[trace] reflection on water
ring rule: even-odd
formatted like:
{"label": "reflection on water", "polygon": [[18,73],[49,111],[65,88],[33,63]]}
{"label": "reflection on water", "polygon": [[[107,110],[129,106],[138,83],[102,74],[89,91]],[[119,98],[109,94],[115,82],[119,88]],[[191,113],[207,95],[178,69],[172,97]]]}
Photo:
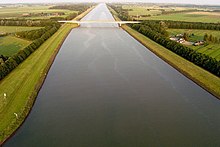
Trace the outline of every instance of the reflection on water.
{"label": "reflection on water", "polygon": [[[26,147],[58,146],[95,147],[134,147],[157,146],[220,146],[220,114],[220,102],[214,97],[185,77],[160,59],[149,51],[124,31],[116,26],[105,28],[94,28],[90,25],[74,29],[70,34],[64,43],[57,57],[39,94],[33,110],[25,123],[19,130],[15,136],[9,140],[5,146]],[[105,5],[101,4],[84,18],[86,20],[92,20],[104,18],[113,19]]]}

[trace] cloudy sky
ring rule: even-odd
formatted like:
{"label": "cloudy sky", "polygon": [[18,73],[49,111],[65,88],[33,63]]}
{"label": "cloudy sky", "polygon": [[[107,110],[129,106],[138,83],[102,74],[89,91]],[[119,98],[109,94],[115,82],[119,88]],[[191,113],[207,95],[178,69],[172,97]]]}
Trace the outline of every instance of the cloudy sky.
{"label": "cloudy sky", "polygon": [[144,2],[161,3],[176,3],[193,4],[203,4],[216,5],[220,5],[220,0],[0,0],[0,3],[33,3],[31,2],[38,3],[45,2],[49,3],[58,2]]}

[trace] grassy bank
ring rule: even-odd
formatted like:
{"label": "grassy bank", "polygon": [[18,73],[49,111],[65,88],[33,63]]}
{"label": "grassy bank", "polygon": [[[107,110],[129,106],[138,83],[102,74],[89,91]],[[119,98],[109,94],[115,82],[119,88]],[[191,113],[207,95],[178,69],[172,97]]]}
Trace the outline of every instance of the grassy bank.
{"label": "grassy bank", "polygon": [[[172,66],[189,78],[208,91],[220,99],[220,78],[199,67],[192,63],[179,56],[167,49],[153,41],[147,37],[143,35],[129,27],[125,25],[122,25],[122,28],[127,32],[141,43],[158,56]],[[110,10],[114,16],[116,20],[119,20],[116,15],[117,15],[115,11],[110,8]]]}
{"label": "grassy bank", "polygon": [[[6,77],[0,81],[0,145],[22,124],[29,112],[32,107],[38,92],[39,91],[49,69],[62,43],[73,27],[77,27],[77,25],[71,24],[64,24],[57,32],[42,45],[22,63],[15,69]],[[88,13],[92,8],[77,17],[76,19],[80,19]],[[4,93],[6,93],[8,97],[4,98]],[[15,112],[18,116],[16,118]]]}

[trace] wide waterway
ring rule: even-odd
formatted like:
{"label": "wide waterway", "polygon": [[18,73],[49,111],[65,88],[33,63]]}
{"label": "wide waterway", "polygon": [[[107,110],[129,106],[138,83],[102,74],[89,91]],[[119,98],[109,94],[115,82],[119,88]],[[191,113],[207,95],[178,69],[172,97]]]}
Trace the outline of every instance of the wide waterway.
{"label": "wide waterway", "polygon": [[[187,78],[152,53],[123,30],[116,25],[108,24],[85,24],[80,27],[72,30],[62,46],[49,72],[45,82],[39,93],[35,104],[31,113],[19,131],[4,145],[10,147],[98,147],[120,147],[173,146],[183,146],[187,147],[192,146],[220,146],[220,101]],[[105,4],[100,4],[83,19],[86,20],[114,20]]]}

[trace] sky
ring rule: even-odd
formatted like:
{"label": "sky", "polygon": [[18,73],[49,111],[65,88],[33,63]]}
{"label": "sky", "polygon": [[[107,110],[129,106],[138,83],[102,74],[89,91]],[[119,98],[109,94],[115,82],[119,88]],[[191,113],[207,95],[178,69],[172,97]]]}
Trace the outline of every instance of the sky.
{"label": "sky", "polygon": [[48,2],[46,3],[63,2],[139,2],[156,3],[172,3],[189,4],[195,4],[202,5],[206,4],[213,5],[220,5],[220,0],[0,0],[0,3],[43,3]]}

